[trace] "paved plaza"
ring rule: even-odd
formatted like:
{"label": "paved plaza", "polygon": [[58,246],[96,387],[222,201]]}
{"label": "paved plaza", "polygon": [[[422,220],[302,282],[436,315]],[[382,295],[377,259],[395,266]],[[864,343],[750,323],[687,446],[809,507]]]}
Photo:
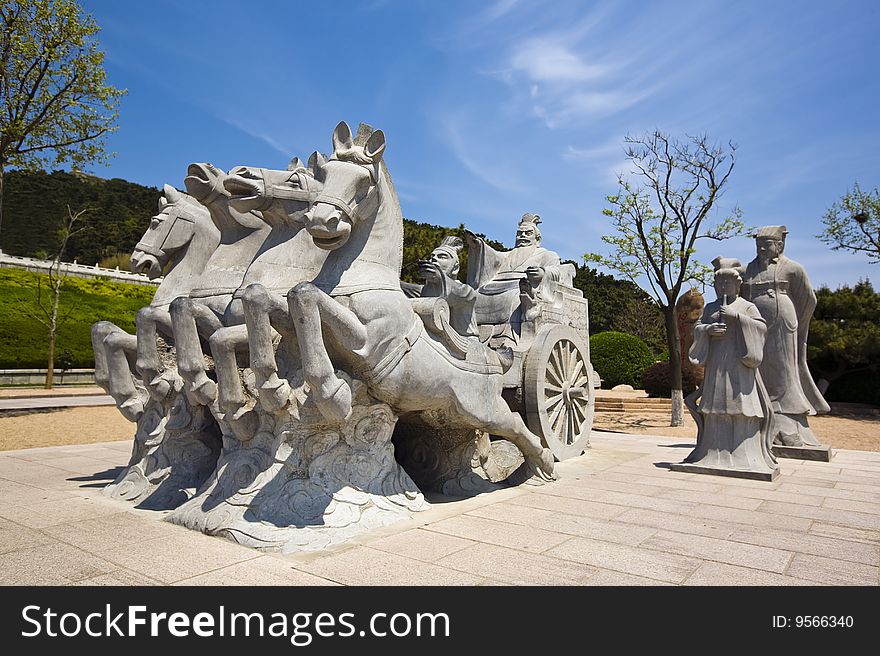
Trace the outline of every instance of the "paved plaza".
{"label": "paved plaza", "polygon": [[539,487],[521,486],[458,500],[431,498],[433,508],[409,520],[372,532],[343,547],[318,553],[284,555],[263,553],[161,521],[164,515],[103,498],[100,492],[128,462],[131,441],[0,452],[0,585],[397,585],[879,585],[880,565],[880,452],[838,451],[831,463],[781,460],[781,474],[773,483],[672,472],[664,464],[681,461],[694,445],[662,437],[594,432],[586,455],[558,464],[559,482]]}

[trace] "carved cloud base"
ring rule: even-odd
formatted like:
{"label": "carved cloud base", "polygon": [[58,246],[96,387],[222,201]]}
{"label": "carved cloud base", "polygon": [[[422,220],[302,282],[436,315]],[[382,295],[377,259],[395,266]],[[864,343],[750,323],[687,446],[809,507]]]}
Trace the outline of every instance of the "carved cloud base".
{"label": "carved cloud base", "polygon": [[218,425],[206,408],[190,405],[183,394],[175,394],[171,400],[162,403],[150,398],[138,423],[130,462],[112,484],[104,488],[102,494],[110,498],[138,503],[139,507],[156,510],[165,510],[175,508],[193,496],[214,471],[220,452],[221,439]]}
{"label": "carved cloud base", "polygon": [[257,404],[252,411],[259,417],[259,427],[251,440],[241,441],[230,430],[225,432],[223,450],[215,472],[202,490],[168,517],[168,521],[258,549],[285,552],[318,550],[347,541],[362,532],[412,517],[410,513],[430,508],[417,486],[395,460],[391,439],[397,419],[390,407],[367,396],[361,385],[356,384],[353,413],[343,424],[327,424],[307,402],[271,415]]}
{"label": "carved cloud base", "polygon": [[488,434],[479,430],[454,426],[447,418],[436,413],[409,414],[400,419],[394,433],[395,457],[422,490],[450,496],[467,496],[506,487],[504,480],[523,463],[523,459],[517,448],[507,441],[490,442]]}

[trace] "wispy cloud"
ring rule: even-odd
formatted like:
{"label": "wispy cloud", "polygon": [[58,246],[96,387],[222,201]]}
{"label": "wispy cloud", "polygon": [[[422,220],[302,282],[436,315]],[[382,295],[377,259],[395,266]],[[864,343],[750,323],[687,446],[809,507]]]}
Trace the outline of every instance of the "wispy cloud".
{"label": "wispy cloud", "polygon": [[585,148],[580,148],[569,144],[562,153],[562,157],[567,160],[593,161],[600,160],[607,160],[613,157],[618,157],[624,154],[624,145],[622,140],[615,138],[597,146]]}
{"label": "wispy cloud", "polygon": [[252,128],[249,124],[228,115],[218,115],[217,118],[244,133],[263,142],[268,145],[286,158],[291,158],[294,149],[280,143],[275,137],[260,130]]}
{"label": "wispy cloud", "polygon": [[519,2],[519,0],[497,0],[485,10],[481,16],[481,19],[486,22],[491,22],[497,20],[510,12]]}
{"label": "wispy cloud", "polygon": [[465,121],[461,115],[448,115],[441,118],[439,122],[442,128],[446,142],[458,161],[471,173],[487,184],[500,191],[511,193],[521,193],[529,189],[515,172],[510,169],[509,165],[499,159],[496,154],[492,156],[485,156],[478,152],[474,145],[481,142],[476,139],[467,137],[465,133]]}

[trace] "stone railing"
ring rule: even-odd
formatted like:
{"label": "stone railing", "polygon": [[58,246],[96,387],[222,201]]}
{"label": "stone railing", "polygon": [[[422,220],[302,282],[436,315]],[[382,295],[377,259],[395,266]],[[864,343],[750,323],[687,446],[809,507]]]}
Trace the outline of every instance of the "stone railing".
{"label": "stone railing", "polygon": [[[103,268],[97,265],[91,266],[77,263],[74,259],[73,263],[62,263],[61,270],[63,275],[84,278],[99,278],[134,284],[149,285],[157,285],[162,282],[162,277],[151,280],[145,275],[132,273],[118,268],[113,269]],[[16,268],[38,273],[46,273],[53,264],[53,260],[44,260],[27,257],[9,255],[0,251],[0,268]]]}
{"label": "stone railing", "polygon": [[[0,369],[0,386],[41,385],[45,382],[47,369]],[[94,369],[69,369],[65,370],[55,369],[52,383],[56,385],[65,384],[94,384]]]}

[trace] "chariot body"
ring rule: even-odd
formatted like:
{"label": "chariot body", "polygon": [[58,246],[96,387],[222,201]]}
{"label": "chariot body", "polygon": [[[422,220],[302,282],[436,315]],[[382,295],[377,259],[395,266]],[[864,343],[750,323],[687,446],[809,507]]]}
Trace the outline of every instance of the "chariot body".
{"label": "chariot body", "polygon": [[[582,454],[589,443],[589,434],[593,424],[596,375],[590,363],[588,305],[583,293],[572,285],[575,270],[573,264],[562,264],[556,254],[533,245],[520,246],[508,252],[495,251],[476,235],[468,235],[469,257],[468,284],[454,280],[457,267],[445,266],[442,261],[444,245],[438,247],[420,269],[428,282],[421,290],[421,297],[440,297],[448,303],[442,304],[439,298],[421,298],[413,303],[429,331],[442,340],[448,349],[464,360],[459,366],[483,364],[487,373],[501,373],[503,377],[503,395],[509,406],[521,415],[532,432],[538,435],[559,461]],[[452,256],[464,246],[458,238],[448,238],[443,242]],[[534,228],[535,215],[526,215],[520,225],[520,232]],[[433,279],[426,275],[432,262],[439,268]]]}

